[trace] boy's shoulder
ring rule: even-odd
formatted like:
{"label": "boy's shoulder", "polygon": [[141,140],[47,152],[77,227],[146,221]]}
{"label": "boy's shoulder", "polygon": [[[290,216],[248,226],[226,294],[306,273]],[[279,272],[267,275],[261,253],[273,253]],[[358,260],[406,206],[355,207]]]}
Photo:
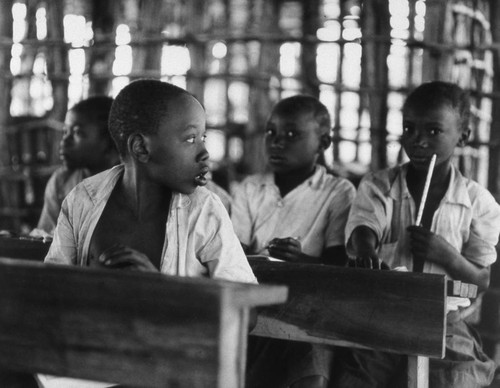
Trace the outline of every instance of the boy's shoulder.
{"label": "boy's shoulder", "polygon": [[223,208],[223,205],[219,196],[208,188],[203,186],[198,186],[193,193],[186,195],[181,195],[184,199],[186,201],[185,204],[189,204],[191,208],[199,208],[206,207],[206,205],[211,205],[214,203],[220,204]]}
{"label": "boy's shoulder", "polygon": [[350,190],[355,190],[354,184],[348,179],[334,174],[330,172],[323,166],[318,166],[317,170],[313,179],[313,181],[316,177],[317,187],[321,189],[339,190],[343,191]]}
{"label": "boy's shoulder", "polygon": [[459,192],[465,188],[466,193],[470,201],[473,206],[476,204],[490,206],[500,206],[496,201],[490,191],[482,185],[476,181],[470,178],[464,176],[455,168],[456,173],[456,177],[455,190],[460,191],[454,195],[459,198],[460,196],[466,194],[462,192]]}
{"label": "boy's shoulder", "polygon": [[80,199],[88,198],[94,202],[96,202],[108,196],[113,189],[117,180],[123,172],[123,165],[119,165],[84,179],[78,184],[74,188],[71,192],[71,196]]}
{"label": "boy's shoulder", "polygon": [[360,183],[368,183],[375,186],[383,192],[385,193],[389,192],[392,187],[397,180],[403,178],[405,174],[407,169],[407,164],[397,166],[376,171],[369,172],[364,175]]}
{"label": "boy's shoulder", "polygon": [[242,191],[248,193],[253,193],[261,191],[266,189],[266,187],[275,187],[273,176],[271,173],[256,173],[258,174],[253,174],[246,177],[240,182],[234,184],[231,192],[233,193]]}

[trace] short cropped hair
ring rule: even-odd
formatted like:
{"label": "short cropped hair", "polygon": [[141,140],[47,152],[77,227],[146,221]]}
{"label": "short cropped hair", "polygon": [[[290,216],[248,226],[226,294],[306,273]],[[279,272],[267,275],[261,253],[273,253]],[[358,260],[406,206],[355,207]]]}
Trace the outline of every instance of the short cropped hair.
{"label": "short cropped hair", "polygon": [[424,83],[412,91],[407,98],[403,108],[414,107],[417,109],[431,109],[446,103],[459,114],[460,120],[461,130],[465,130],[469,127],[470,109],[470,98],[469,93],[465,91],[457,85],[452,83],[440,81],[434,81],[430,82]]}
{"label": "short cropped hair", "polygon": [[115,142],[118,150],[121,156],[127,155],[127,141],[130,135],[135,133],[150,134],[157,133],[161,119],[168,115],[170,109],[171,103],[183,96],[193,96],[185,90],[172,84],[156,80],[146,79],[140,79],[132,82],[123,88],[116,97],[111,108],[109,119],[109,128],[111,135]]}
{"label": "short cropped hair", "polygon": [[79,102],[72,106],[69,110],[85,117],[90,121],[98,125],[99,130],[102,137],[110,142],[110,144],[114,144],[108,128],[108,121],[109,115],[113,101],[113,98],[105,96],[93,96]]}
{"label": "short cropped hair", "polygon": [[321,133],[325,133],[330,134],[331,128],[331,121],[329,113],[326,107],[314,96],[300,94],[280,100],[274,107],[271,113],[282,116],[291,116],[299,114],[312,113],[320,127]]}

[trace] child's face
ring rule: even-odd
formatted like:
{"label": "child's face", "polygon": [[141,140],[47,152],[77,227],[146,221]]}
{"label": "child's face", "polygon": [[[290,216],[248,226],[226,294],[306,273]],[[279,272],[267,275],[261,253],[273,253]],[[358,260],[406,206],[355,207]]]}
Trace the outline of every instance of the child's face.
{"label": "child's face", "polygon": [[320,151],[322,151],[320,130],[319,125],[312,113],[300,113],[290,117],[278,114],[272,114],[267,123],[265,139],[265,146],[268,157],[268,161],[272,169],[276,173],[288,173],[301,170],[312,169],[316,162]]}
{"label": "child's face", "polygon": [[410,163],[418,170],[427,170],[431,158],[433,154],[437,154],[436,165],[445,163],[449,163],[454,152],[454,148],[458,145],[462,145],[467,138],[469,132],[461,130],[460,118],[459,113],[449,105],[445,104],[441,104],[431,109],[416,108],[411,106],[406,107],[403,111],[403,135],[401,141],[405,151],[410,159]]}
{"label": "child's face", "polygon": [[182,96],[179,100],[172,103],[168,116],[162,118],[157,133],[145,137],[150,150],[147,168],[150,179],[156,183],[175,191],[186,194],[192,193],[198,186],[207,184],[206,175],[209,171],[208,160],[209,155],[205,147],[206,127],[205,113],[199,102],[190,96]]}
{"label": "child's face", "polygon": [[105,165],[105,156],[109,149],[109,144],[108,140],[102,137],[98,123],[91,121],[84,115],[71,110],[67,112],[64,125],[65,127],[65,132],[60,144],[60,156],[64,165],[71,169],[79,168],[100,169]]}

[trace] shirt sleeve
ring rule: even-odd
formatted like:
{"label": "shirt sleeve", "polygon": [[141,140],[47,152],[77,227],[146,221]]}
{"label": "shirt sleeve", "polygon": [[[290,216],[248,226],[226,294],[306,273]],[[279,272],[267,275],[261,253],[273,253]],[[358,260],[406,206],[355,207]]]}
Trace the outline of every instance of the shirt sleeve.
{"label": "shirt sleeve", "polygon": [[199,254],[201,261],[208,266],[210,277],[220,279],[248,283],[258,283],[255,277],[240,243],[233,229],[232,223],[219,198],[215,198],[212,202],[209,209],[210,217],[203,217],[206,221],[206,225],[203,225],[204,244],[201,247]]}
{"label": "shirt sleeve", "polygon": [[40,218],[38,222],[37,228],[41,229],[50,234],[52,234],[56,225],[57,220],[60,210],[60,204],[58,199],[57,176],[57,171],[52,174],[46,186],[44,194],[44,202],[43,207]]}
{"label": "shirt sleeve", "polygon": [[351,235],[354,229],[360,226],[365,226],[374,231],[379,242],[380,242],[387,225],[387,217],[386,213],[387,205],[387,198],[379,187],[375,184],[372,174],[368,174],[360,183],[355,197],[350,210],[345,232],[346,242],[346,246],[348,254],[352,254],[352,250],[348,243]]}
{"label": "shirt sleeve", "polygon": [[247,191],[247,184],[244,182],[236,185],[232,191],[232,204],[231,217],[236,235],[240,242],[248,246],[250,246],[252,242],[252,223],[249,202],[249,195]]}
{"label": "shirt sleeve", "polygon": [[356,191],[353,184],[348,181],[343,179],[331,195],[332,200],[329,205],[328,223],[326,228],[325,241],[325,248],[327,248],[344,245],[345,241],[345,230],[350,208],[356,193]]}
{"label": "shirt sleeve", "polygon": [[500,233],[500,207],[491,194],[486,189],[481,192],[473,203],[473,216],[471,224],[469,239],[464,245],[462,253],[468,260],[478,265],[485,267],[489,266],[495,262],[497,257],[496,246]]}
{"label": "shirt sleeve", "polygon": [[63,202],[57,225],[54,231],[54,236],[49,250],[43,262],[48,263],[68,265],[77,265],[77,244],[75,240],[73,226],[71,219],[72,202],[74,197],[70,194]]}

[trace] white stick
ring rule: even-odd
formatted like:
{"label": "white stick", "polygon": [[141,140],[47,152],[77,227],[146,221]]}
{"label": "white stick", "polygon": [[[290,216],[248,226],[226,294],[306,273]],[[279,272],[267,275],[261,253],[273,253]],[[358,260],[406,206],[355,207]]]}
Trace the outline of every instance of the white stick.
{"label": "white stick", "polygon": [[421,199],[420,204],[417,215],[416,224],[417,226],[420,225],[422,218],[426,200],[434,168],[436,160],[436,154],[433,154],[433,155],[430,162],[427,174],[424,188]]}

